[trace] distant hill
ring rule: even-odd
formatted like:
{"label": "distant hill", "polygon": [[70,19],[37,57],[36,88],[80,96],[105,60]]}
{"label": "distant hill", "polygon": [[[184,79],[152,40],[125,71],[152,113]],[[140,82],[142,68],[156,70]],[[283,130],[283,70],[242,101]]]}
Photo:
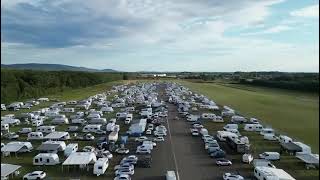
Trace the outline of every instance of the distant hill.
{"label": "distant hill", "polygon": [[58,64],[48,64],[32,63],[29,63],[25,64],[1,64],[1,68],[20,69],[38,70],[47,71],[76,71],[95,72],[117,72],[116,70],[110,69],[105,69],[101,70],[88,68],[84,67],[79,67],[66,65]]}

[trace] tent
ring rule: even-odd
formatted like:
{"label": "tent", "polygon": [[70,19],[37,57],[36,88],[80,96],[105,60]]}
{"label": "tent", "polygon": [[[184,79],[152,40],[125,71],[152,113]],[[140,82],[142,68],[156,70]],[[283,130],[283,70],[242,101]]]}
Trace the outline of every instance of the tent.
{"label": "tent", "polygon": [[5,179],[11,174],[17,171],[21,166],[17,165],[9,164],[1,164],[1,179]]}
{"label": "tent", "polygon": [[83,167],[89,164],[92,164],[96,162],[97,160],[95,153],[91,152],[72,152],[68,157],[63,163],[62,165],[64,166],[67,165],[67,166],[74,165],[80,165],[78,166]]}

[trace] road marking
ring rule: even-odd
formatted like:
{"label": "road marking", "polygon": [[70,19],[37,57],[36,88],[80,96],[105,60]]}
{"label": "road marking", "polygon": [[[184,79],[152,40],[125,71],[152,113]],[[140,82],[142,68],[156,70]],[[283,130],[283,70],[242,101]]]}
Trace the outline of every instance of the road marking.
{"label": "road marking", "polygon": [[179,174],[178,167],[175,154],[174,151],[172,140],[171,135],[170,125],[169,124],[168,117],[166,118],[169,132],[169,136],[171,145],[171,148],[173,156],[175,166],[177,173],[176,171],[177,176],[177,180],[180,180]]}

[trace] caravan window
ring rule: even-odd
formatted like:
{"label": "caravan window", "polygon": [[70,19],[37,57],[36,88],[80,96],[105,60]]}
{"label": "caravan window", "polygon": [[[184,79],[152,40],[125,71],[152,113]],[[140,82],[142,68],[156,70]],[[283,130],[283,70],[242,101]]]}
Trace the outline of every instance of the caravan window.
{"label": "caravan window", "polygon": [[257,173],[257,170],[255,168],[254,172]]}
{"label": "caravan window", "polygon": [[37,159],[35,159],[35,163],[38,163],[39,160]]}
{"label": "caravan window", "polygon": [[40,161],[42,161],[42,158],[40,158]]}
{"label": "caravan window", "polygon": [[102,169],[102,166],[99,166],[98,169]]}
{"label": "caravan window", "polygon": [[51,162],[49,161],[51,160],[47,159],[47,163]]}

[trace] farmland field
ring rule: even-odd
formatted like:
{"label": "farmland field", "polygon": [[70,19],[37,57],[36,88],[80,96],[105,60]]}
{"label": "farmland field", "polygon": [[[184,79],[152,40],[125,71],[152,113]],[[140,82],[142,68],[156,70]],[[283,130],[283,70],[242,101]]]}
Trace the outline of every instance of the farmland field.
{"label": "farmland field", "polygon": [[302,93],[268,88],[254,87],[244,85],[207,83],[199,83],[187,81],[178,81],[183,85],[189,88],[193,91],[203,94],[214,100],[218,104],[230,106],[243,115],[260,119],[264,124],[269,125],[282,133],[286,134],[311,146],[314,152],[319,153],[319,96],[315,94]]}

